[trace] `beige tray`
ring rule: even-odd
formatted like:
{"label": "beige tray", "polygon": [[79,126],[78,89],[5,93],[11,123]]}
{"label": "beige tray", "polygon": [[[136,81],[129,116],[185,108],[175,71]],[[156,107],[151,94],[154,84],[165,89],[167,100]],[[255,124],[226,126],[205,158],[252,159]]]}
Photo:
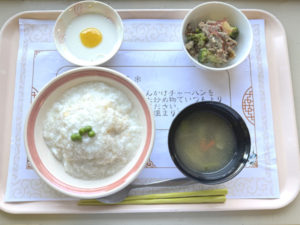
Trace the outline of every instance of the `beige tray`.
{"label": "beige tray", "polygon": [[[77,206],[76,201],[29,202],[13,203],[8,203],[4,202],[9,159],[11,126],[16,68],[19,36],[18,22],[19,18],[42,19],[55,19],[59,15],[60,11],[47,11],[25,12],[16,15],[7,21],[2,28],[0,35],[0,102],[2,106],[0,110],[0,128],[1,132],[0,141],[0,209],[10,213],[31,214],[43,214],[47,213],[60,214],[65,213],[69,214],[112,213],[147,212],[211,211],[248,210],[275,209],[283,207],[293,201],[299,192],[300,180],[299,149],[292,87],[289,60],[285,30],[279,21],[272,15],[264,11],[258,10],[242,10],[249,19],[264,19],[265,21],[267,51],[269,67],[271,97],[272,101],[272,108],[274,119],[274,129],[280,187],[280,199],[228,199],[225,204],[202,204],[150,205],[96,206]],[[182,19],[188,10],[120,10],[119,12],[122,18],[135,18]]]}

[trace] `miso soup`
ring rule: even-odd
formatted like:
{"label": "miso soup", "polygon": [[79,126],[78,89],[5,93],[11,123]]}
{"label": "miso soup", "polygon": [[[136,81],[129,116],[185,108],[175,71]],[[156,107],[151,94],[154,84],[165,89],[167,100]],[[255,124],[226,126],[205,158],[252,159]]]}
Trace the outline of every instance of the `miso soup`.
{"label": "miso soup", "polygon": [[182,163],[195,172],[210,172],[217,171],[227,165],[231,160],[237,147],[237,143],[233,129],[230,124],[226,119],[219,115],[210,111],[202,111],[200,112],[193,112],[184,118],[179,124],[176,130],[174,138],[175,146],[175,150]]}

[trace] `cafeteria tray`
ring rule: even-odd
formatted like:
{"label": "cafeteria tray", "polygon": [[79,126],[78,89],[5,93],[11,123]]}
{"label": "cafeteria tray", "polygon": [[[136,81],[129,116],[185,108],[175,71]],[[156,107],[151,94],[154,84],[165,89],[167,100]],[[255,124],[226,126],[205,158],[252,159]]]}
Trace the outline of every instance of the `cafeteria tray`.
{"label": "cafeteria tray", "polygon": [[[295,199],[299,191],[300,181],[299,150],[295,111],[287,42],[284,28],[278,19],[266,11],[251,9],[242,10],[249,19],[265,19],[265,25],[266,41],[271,97],[271,102],[274,121],[274,131],[280,191],[280,198],[268,199],[229,199],[223,204],[184,204],[133,205],[99,206],[78,206],[76,201],[45,201],[10,203],[5,203],[4,198],[5,194],[9,160],[11,131],[11,126],[13,108],[14,90],[17,59],[19,38],[19,18],[36,19],[55,20],[61,11],[31,11],[19,13],[8,20],[3,26],[0,35],[0,102],[2,106],[0,110],[0,129],[2,132],[0,138],[0,209],[6,212],[20,214],[84,214],[109,213],[165,212],[204,211],[258,210],[267,209],[277,209],[286,206]],[[182,19],[189,10],[169,10],[120,10],[118,11],[123,19]]]}

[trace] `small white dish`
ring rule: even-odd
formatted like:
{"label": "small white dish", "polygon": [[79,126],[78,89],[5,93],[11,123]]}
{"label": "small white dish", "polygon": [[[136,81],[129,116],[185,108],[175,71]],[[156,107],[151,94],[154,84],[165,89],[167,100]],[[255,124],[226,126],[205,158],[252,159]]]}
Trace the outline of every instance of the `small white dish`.
{"label": "small white dish", "polygon": [[[116,10],[104,3],[96,1],[82,1],[71,5],[60,14],[56,21],[54,28],[54,39],[57,50],[65,59],[74,64],[81,66],[94,66],[103,64],[109,60],[118,52],[123,40],[123,29],[124,31],[122,20]],[[93,47],[85,47],[80,38],[80,33],[87,28],[97,29],[101,35],[101,39],[100,43]]]}
{"label": "small white dish", "polygon": [[[216,71],[222,71],[231,69],[235,67],[244,61],[251,51],[253,39],[253,35],[251,25],[249,21],[242,11],[231,5],[226,3],[220,2],[208,2],[199,5],[190,10],[184,19],[182,24],[181,31],[182,42],[184,50],[188,56],[197,67],[202,69]],[[239,35],[236,40],[238,44],[235,50],[236,56],[232,59],[231,59],[226,63],[218,67],[213,66],[201,63],[195,58],[191,56],[185,47],[186,40],[185,33],[186,28],[189,23],[193,24],[197,24],[201,21],[214,20],[216,21],[226,19],[231,25],[236,26],[239,30]]]}
{"label": "small white dish", "polygon": [[[101,67],[80,67],[64,73],[50,81],[39,93],[32,104],[25,123],[24,136],[27,155],[33,167],[37,173],[45,182],[58,191],[70,196],[84,199],[104,197],[119,191],[132,182],[138,175],[144,167],[150,156],[153,146],[155,130],[154,119],[151,108],[145,96],[135,83],[124,75],[116,71]],[[66,91],[73,87],[88,82],[102,82],[110,86],[123,92],[135,107],[137,113],[139,117],[142,129],[140,134],[141,136],[141,142],[133,158],[120,170],[111,176],[100,179],[87,180],[76,178],[68,174],[65,170],[62,162],[57,159],[46,144],[43,135],[43,123],[49,110],[52,106],[61,96]]]}

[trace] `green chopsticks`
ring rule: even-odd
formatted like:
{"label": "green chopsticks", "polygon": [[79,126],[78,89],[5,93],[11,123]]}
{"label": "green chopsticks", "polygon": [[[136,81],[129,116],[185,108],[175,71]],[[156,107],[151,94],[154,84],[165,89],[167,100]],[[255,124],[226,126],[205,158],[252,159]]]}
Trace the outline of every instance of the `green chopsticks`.
{"label": "green chopsticks", "polygon": [[211,203],[224,203],[226,200],[226,196],[228,192],[227,189],[216,189],[212,190],[203,190],[191,192],[184,192],[168,193],[156,194],[142,195],[130,196],[121,202],[113,204],[106,204],[99,201],[97,199],[81,200],[78,203],[78,205],[90,205],[88,206],[95,205],[93,206],[100,205],[136,205],[159,204],[188,204]]}

